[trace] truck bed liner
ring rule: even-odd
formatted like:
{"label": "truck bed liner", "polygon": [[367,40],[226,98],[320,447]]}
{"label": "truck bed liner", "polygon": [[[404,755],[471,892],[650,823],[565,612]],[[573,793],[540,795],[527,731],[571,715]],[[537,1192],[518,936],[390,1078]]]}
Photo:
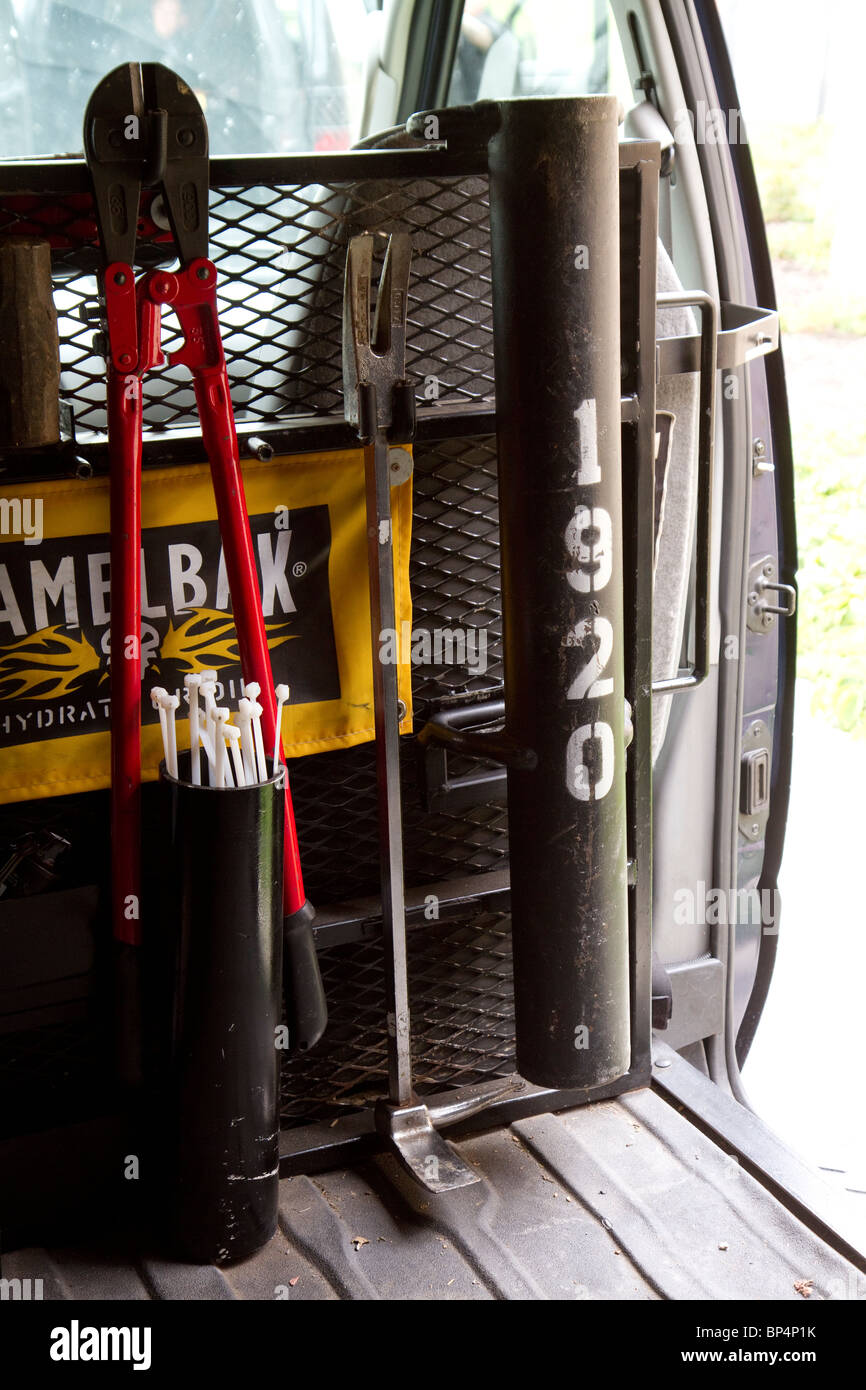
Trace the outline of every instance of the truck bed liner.
{"label": "truck bed liner", "polygon": [[389,1155],[377,1155],[350,1167],[284,1179],[280,1186],[280,1230],[257,1256],[230,1267],[193,1266],[150,1256],[132,1260],[103,1249],[23,1249],[3,1257],[4,1277],[42,1278],[46,1299],[525,1300],[549,1299],[802,1300],[798,1284],[814,1299],[851,1298],[864,1281],[856,1268],[719,1144],[657,1090],[647,1090],[559,1113],[525,1119],[457,1141],[461,1152],[483,1177],[479,1184],[437,1197],[418,1189]]}

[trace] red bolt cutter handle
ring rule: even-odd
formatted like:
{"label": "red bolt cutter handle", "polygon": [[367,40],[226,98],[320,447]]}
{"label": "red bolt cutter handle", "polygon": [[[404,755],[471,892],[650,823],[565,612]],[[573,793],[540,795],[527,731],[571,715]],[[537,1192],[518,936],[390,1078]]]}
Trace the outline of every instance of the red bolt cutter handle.
{"label": "red bolt cutter handle", "polygon": [[[273,749],[276,731],[276,698],[242,479],[225,362],[210,368],[193,368],[194,387],[201,421],[203,442],[209,459],[244,682],[255,680],[261,686],[262,728],[265,749]],[[284,913],[288,916],[303,907],[305,900],[292,799],[286,778],[285,803]],[[182,326],[184,313],[176,307]]]}
{"label": "red bolt cutter handle", "polygon": [[107,401],[110,448],[111,609],[110,620],[111,663],[111,749],[112,919],[115,939],[136,946],[140,941],[140,773],[141,761],[140,548],[141,544],[140,491],[142,448],[142,407],[140,390],[128,387],[126,375],[108,366]]}
{"label": "red bolt cutter handle", "polygon": [[[141,1020],[139,895],[140,867],[140,479],[142,444],[141,380],[147,370],[163,361],[160,345],[161,304],[173,304],[185,336],[183,348],[172,360],[188,364],[193,376],[204,441],[210,462],[244,678],[259,682],[263,710],[263,736],[269,744],[276,734],[276,704],[216,305],[216,270],[208,258],[208,137],[203,113],[191,88],[159,63],[132,64],[117,66],[94,90],[84,115],[84,150],[93,181],[99,238],[105,261],[104,299],[109,332],[108,403],[111,462],[112,590],[112,746],[113,928],[117,943],[118,1054],[121,1072],[134,1079],[139,1070]],[[287,1018],[298,1050],[314,1045],[326,1025],[327,1012],[311,927],[312,909],[304,897],[292,803],[286,780],[285,798],[284,955]],[[150,272],[135,283],[133,271],[142,188],[158,189],[163,198],[181,271],[177,274]]]}
{"label": "red bolt cutter handle", "polygon": [[[114,936],[120,943],[139,945],[141,937],[140,910],[141,655],[140,650],[141,601],[140,597],[142,417],[141,372],[160,359],[158,337],[154,344],[154,305],[142,319],[132,267],[116,262],[105,269],[104,291],[110,330],[110,351],[107,380],[107,405],[110,458],[111,600],[110,636],[111,648],[111,767],[112,919]],[[139,345],[139,327],[148,328],[143,345]]]}
{"label": "red bolt cutter handle", "polygon": [[[201,257],[177,273],[150,272],[134,286],[130,268],[116,263],[106,270],[106,303],[111,351],[109,370],[109,428],[112,447],[112,581],[119,576],[112,600],[112,651],[134,648],[135,659],[112,660],[113,891],[114,929],[118,940],[138,942],[138,920],[129,921],[129,894],[138,894],[140,743],[140,485],[142,422],[140,376],[162,360],[159,345],[160,303],[172,304],[184,334],[184,345],[170,360],[191,368],[205,449],[209,458],[244,681],[256,680],[261,688],[263,739],[272,748],[276,733],[276,700],[243,483],[226,367],[217,315],[215,266]],[[305,899],[291,793],[286,778],[285,799],[284,911],[288,917],[304,907]]]}

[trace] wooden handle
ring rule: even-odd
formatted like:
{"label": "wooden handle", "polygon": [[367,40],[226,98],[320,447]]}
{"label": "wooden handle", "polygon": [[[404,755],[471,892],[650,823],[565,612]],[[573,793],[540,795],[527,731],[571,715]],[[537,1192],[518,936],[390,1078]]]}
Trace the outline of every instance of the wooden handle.
{"label": "wooden handle", "polygon": [[54,445],[59,441],[59,392],[60,370],[56,315],[52,294],[50,246],[46,240],[17,237],[0,240],[0,448]]}

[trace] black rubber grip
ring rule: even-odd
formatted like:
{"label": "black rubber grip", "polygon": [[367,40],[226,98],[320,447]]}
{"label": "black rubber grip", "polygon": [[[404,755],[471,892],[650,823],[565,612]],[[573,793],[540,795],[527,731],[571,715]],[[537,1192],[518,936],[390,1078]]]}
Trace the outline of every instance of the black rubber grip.
{"label": "black rubber grip", "polygon": [[284,951],[283,955],[286,1019],[289,1032],[289,1045],[290,1055],[306,1052],[318,1042],[326,1029],[328,1018],[327,1005],[311,926],[316,912],[308,900],[300,909],[284,919]]}

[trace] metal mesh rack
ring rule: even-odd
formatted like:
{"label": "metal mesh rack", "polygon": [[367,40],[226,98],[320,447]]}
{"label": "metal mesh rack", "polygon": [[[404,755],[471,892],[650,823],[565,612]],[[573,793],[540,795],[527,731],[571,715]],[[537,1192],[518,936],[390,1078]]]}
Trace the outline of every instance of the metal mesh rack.
{"label": "metal mesh rack", "polygon": [[[511,947],[508,914],[486,911],[468,921],[426,924],[408,933],[414,1079],[416,1092],[424,1097],[447,1087],[479,1082],[514,1071],[514,1049]],[[384,1021],[384,963],[381,942],[352,942],[324,950],[320,957],[330,1013],[328,1033],[314,1052],[283,1067],[281,1113],[284,1127],[335,1118],[365,1108],[387,1089],[387,1051]]]}
{"label": "metal mesh rack", "polygon": [[494,437],[474,437],[416,447],[413,489],[413,539],[410,563],[414,626],[418,628],[474,627],[485,633],[484,668],[451,664],[414,668],[413,695],[416,705],[457,697],[469,697],[501,689],[503,676],[498,513],[498,485]]}
{"label": "metal mesh rack", "polygon": [[[410,565],[414,628],[474,627],[486,637],[486,669],[466,663],[413,668],[415,715],[422,721],[438,711],[501,696],[503,680],[496,439],[490,434],[494,379],[487,179],[479,174],[479,158],[414,149],[336,156],[217,160],[212,163],[211,252],[220,276],[220,313],[235,411],[242,431],[285,440],[288,426],[303,426],[304,448],[342,447],[342,300],[346,244],[359,231],[412,233],[414,256],[409,304],[407,366],[425,419],[415,449],[413,538]],[[475,912],[446,921],[417,923],[408,933],[413,1069],[419,1095],[508,1074],[514,1067],[510,923],[505,911]],[[85,453],[98,459],[105,428],[104,363],[79,312],[95,303],[96,229],[84,166],[62,161],[49,165],[0,169],[0,236],[18,232],[47,235],[52,243],[62,362],[62,388]],[[359,929],[357,939],[319,946],[331,1021],[319,1047],[283,1066],[282,1123],[289,1128],[363,1109],[388,1088],[383,948]],[[310,898],[320,908],[379,890],[374,747],[364,746],[298,759],[291,770],[305,878]],[[429,812],[420,793],[416,741],[405,738],[401,751],[406,883],[412,887],[508,867],[507,813],[504,797]],[[172,457],[194,402],[186,373],[167,367],[149,378],[145,396],[146,462]],[[100,1075],[90,1025],[84,1020],[80,1047],[65,1029],[45,1029],[21,1049],[62,1079],[68,1051]],[[171,264],[171,247],[144,199],[139,240],[143,265]],[[635,954],[635,983],[649,975],[644,945]],[[18,1062],[10,1053],[0,1067],[3,1091]],[[455,776],[479,762],[453,758]],[[638,321],[637,304],[629,302],[623,312]]]}
{"label": "metal mesh rack", "polygon": [[[490,253],[486,179],[472,175],[421,176],[416,172],[403,177],[318,178],[307,183],[232,178],[213,183],[210,206],[211,254],[219,269],[220,316],[237,421],[264,430],[292,420],[342,416],[342,310],[345,245],[358,231],[411,231],[414,250],[407,361],[420,407],[435,407],[444,437],[450,412],[491,403],[493,391]],[[496,447],[485,416],[478,433],[417,443],[410,574],[414,628],[473,628],[484,637],[483,660],[413,668],[413,696],[418,717],[456,700],[471,701],[502,690],[502,656]],[[508,919],[490,914],[461,923],[425,924],[410,933],[415,1061],[420,1092],[514,1069]],[[359,939],[320,953],[331,1016],[327,1037],[313,1053],[284,1067],[283,1122],[291,1125],[356,1108],[381,1091],[386,1068],[382,944]],[[98,440],[105,430],[105,367],[84,312],[96,304],[96,228],[90,195],[76,170],[65,171],[66,189],[47,198],[13,188],[0,194],[0,235],[22,232],[48,235],[52,244],[64,398],[72,408],[79,441]],[[296,760],[291,770],[307,889],[318,906],[378,891],[378,841],[374,747],[364,745]],[[406,882],[415,886],[507,865],[507,813],[502,799],[435,815],[423,809],[414,739],[402,740]],[[161,438],[169,443],[195,406],[187,372],[166,367],[149,378],[145,401],[146,439],[158,463]],[[42,1029],[9,1063],[32,1073],[27,1057],[68,1078],[67,1057],[82,1053],[54,1029]],[[143,264],[171,264],[172,248],[143,197],[139,237]],[[171,352],[171,315],[167,316],[165,346]],[[394,169],[404,156],[385,157]]]}
{"label": "metal mesh rack", "polygon": [[[384,234],[396,229],[412,231],[415,252],[409,311],[410,336],[407,362],[421,404],[488,400],[493,394],[489,229],[486,222],[485,180],[444,178],[341,181],[304,186],[273,184],[212,187],[210,210],[211,253],[219,272],[219,311],[237,422],[274,422],[293,415],[342,413],[341,335],[345,248],[350,236],[361,230]],[[52,242],[61,347],[61,394],[72,408],[79,433],[106,430],[104,363],[93,347],[93,327],[80,319],[82,307],[96,304],[96,227],[89,193],[75,192],[58,196],[47,210],[31,194],[0,195],[0,235],[46,233]],[[149,379],[144,411],[146,429],[162,431],[187,419],[195,403],[186,371],[167,367]],[[143,206],[141,227],[155,238],[143,243],[148,262],[171,262],[172,249]],[[171,336],[172,314],[166,314],[165,351],[180,343]]]}
{"label": "metal mesh rack", "polygon": [[[452,699],[473,699],[502,691],[501,610],[495,441],[489,437],[469,437],[416,447],[413,487],[413,537],[410,568],[414,629],[477,628],[486,640],[486,670],[467,665],[413,666],[413,701],[418,718]],[[378,840],[374,748],[368,744],[294,760],[290,772],[295,799],[304,810],[298,825],[305,880],[314,902],[323,903],[378,890]],[[500,799],[452,812],[426,813],[419,795],[418,751],[412,739],[405,739],[402,752],[405,878],[408,885],[501,866],[507,859],[506,807]],[[464,766],[454,759],[455,776]]]}

